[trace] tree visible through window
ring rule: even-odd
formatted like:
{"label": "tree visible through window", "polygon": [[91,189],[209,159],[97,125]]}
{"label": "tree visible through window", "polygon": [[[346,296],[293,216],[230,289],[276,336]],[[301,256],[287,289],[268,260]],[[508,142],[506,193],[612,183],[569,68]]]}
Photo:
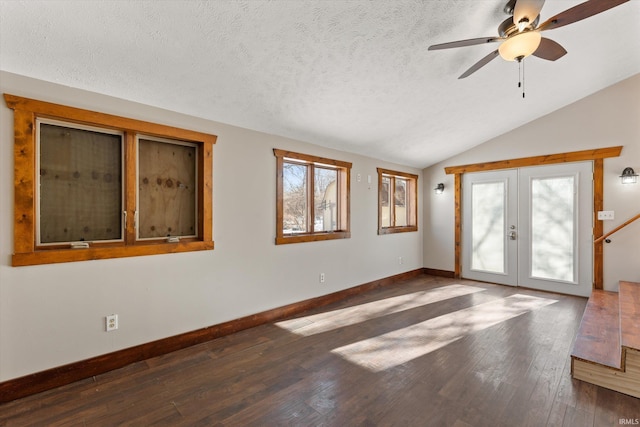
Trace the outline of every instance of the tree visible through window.
{"label": "tree visible through window", "polygon": [[277,197],[277,244],[343,238],[349,237],[349,189],[350,163],[274,149],[278,168]]}
{"label": "tree visible through window", "polygon": [[314,232],[330,231],[334,231],[338,229],[338,171],[335,169],[328,169],[320,167],[314,167],[314,207],[315,211],[314,220]]}
{"label": "tree visible through window", "polygon": [[307,232],[307,221],[308,217],[307,210],[308,206],[307,185],[307,169],[306,165],[297,164],[285,162],[283,166],[284,202],[284,221],[283,225],[285,234],[298,233]]}

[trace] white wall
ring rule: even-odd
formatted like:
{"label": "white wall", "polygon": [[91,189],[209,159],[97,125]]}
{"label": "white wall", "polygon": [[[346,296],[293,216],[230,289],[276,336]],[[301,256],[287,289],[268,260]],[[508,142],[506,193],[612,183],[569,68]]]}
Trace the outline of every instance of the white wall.
{"label": "white wall", "polygon": [[[215,250],[199,252],[25,267],[10,267],[13,248],[13,114],[1,100],[0,116],[0,382],[5,380],[215,324],[423,267],[422,232],[377,236],[377,213],[376,166],[422,175],[421,171],[378,160],[170,112],[126,101],[1,72],[0,92],[7,93],[215,134],[219,138],[214,150],[214,230]],[[273,147],[352,162],[351,207],[351,239],[275,246],[275,160]],[[104,333],[104,315],[119,314],[119,331]],[[319,272],[325,272],[327,282],[319,284]],[[366,175],[371,175],[373,184],[368,187]],[[357,183],[356,174],[362,174],[363,180]],[[398,264],[398,256],[403,256],[403,265]]]}
{"label": "white wall", "polygon": [[[622,185],[619,176],[624,168],[630,166],[640,173],[640,73],[623,81],[465,152],[428,168],[423,171],[424,229],[424,267],[450,271],[454,271],[454,212],[453,175],[445,175],[444,167],[475,163],[615,146],[623,146],[621,157],[604,159],[604,210],[615,210],[615,221],[604,221],[604,232],[609,231],[640,212],[640,183],[633,185]],[[640,281],[640,219],[611,237],[612,243],[604,245],[604,287],[608,290],[617,290],[619,280]],[[436,196],[432,190],[439,182],[444,182],[446,187],[445,193]],[[496,114],[495,121],[510,112],[505,111]]]}

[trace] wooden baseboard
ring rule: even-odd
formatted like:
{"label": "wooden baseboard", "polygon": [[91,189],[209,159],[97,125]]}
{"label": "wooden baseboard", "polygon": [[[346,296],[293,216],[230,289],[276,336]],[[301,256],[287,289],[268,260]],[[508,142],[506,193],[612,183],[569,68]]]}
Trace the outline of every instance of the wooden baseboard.
{"label": "wooden baseboard", "polygon": [[423,268],[423,272],[430,275],[448,278],[455,278],[455,272],[453,271],[442,270],[427,268]]}
{"label": "wooden baseboard", "polygon": [[0,403],[6,402],[31,395],[120,368],[136,362],[165,354],[267,323],[283,319],[315,308],[324,306],[376,288],[386,286],[424,274],[424,269],[420,268],[322,296],[291,304],[223,323],[155,341],[39,372],[0,383]]}

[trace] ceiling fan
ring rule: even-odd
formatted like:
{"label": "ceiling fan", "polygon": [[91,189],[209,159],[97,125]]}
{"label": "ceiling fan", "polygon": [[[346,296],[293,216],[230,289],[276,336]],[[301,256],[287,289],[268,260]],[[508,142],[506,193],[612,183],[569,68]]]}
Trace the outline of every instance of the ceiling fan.
{"label": "ceiling fan", "polygon": [[476,45],[488,43],[501,42],[498,48],[481,59],[462,74],[459,79],[465,78],[477,71],[499,55],[505,60],[521,62],[525,57],[532,55],[547,60],[554,61],[564,56],[567,52],[561,45],[550,39],[541,36],[541,32],[561,27],[595,15],[624,3],[630,0],[590,0],[568,9],[550,18],[539,25],[540,12],[544,4],[544,0],[509,0],[504,9],[505,13],[512,15],[498,26],[498,37],[484,37],[438,44],[429,46],[428,50],[436,50]]}

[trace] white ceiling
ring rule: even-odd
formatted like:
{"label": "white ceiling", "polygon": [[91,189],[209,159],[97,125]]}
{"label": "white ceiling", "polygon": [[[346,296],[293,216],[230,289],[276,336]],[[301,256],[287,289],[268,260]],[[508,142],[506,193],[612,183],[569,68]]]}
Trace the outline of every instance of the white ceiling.
{"label": "white ceiling", "polygon": [[[428,45],[497,34],[497,25],[507,17],[502,10],[506,0],[459,0],[455,1],[381,0],[107,1],[0,1],[0,69],[242,127],[262,131],[416,167],[426,167],[508,131],[632,75],[640,72],[640,0],[635,0],[579,22],[543,33],[564,46],[569,53],[555,63],[532,57],[525,60],[526,99],[518,88],[518,65],[498,58],[465,80],[456,77],[498,46],[494,44],[427,52]],[[582,1],[548,0],[542,10],[540,22]]]}

